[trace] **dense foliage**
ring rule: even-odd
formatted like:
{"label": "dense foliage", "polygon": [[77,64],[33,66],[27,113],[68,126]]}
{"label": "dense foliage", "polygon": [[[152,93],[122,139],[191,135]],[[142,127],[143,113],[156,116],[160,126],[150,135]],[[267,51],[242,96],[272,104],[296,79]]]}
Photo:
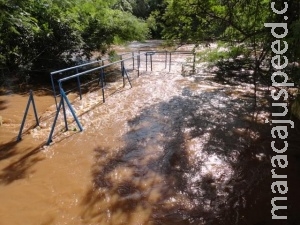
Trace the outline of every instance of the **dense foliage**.
{"label": "dense foliage", "polygon": [[71,1],[47,0],[0,0],[0,68],[10,72],[22,71],[26,73],[41,72],[57,68],[71,63],[74,57],[90,57],[94,51],[105,52],[110,45],[127,41],[142,40],[146,38],[148,34],[148,29],[144,21],[117,7],[118,1],[110,0],[75,0]]}
{"label": "dense foliage", "polygon": [[[150,33],[152,38],[162,38],[172,42],[191,42],[196,44],[205,41],[221,40],[231,44],[242,44],[247,49],[251,48],[255,57],[255,77],[260,75],[259,71],[261,63],[271,59],[272,53],[270,44],[274,39],[271,34],[270,29],[265,27],[263,23],[272,22],[284,22],[288,24],[289,33],[284,39],[289,45],[287,56],[290,62],[299,62],[300,58],[299,42],[300,26],[300,2],[296,0],[276,1],[277,9],[284,8],[284,2],[288,3],[288,11],[283,15],[275,14],[270,8],[271,0],[188,0],[75,0],[71,1],[67,0],[62,1],[56,0],[0,0],[0,67],[8,71],[26,71],[31,74],[35,71],[41,72],[65,66],[73,62],[75,57],[81,57],[90,58],[94,52],[105,53],[111,44],[148,38]],[[286,67],[292,79],[297,85],[299,82],[299,67]],[[284,16],[289,16],[286,21]]]}
{"label": "dense foliage", "polygon": [[[253,59],[252,68],[254,72],[253,77],[253,83],[256,88],[258,79],[266,81],[268,85],[271,85],[270,78],[275,69],[271,62],[274,53],[271,48],[271,43],[277,39],[271,34],[271,28],[263,26],[266,23],[283,23],[287,24],[288,33],[285,37],[280,39],[282,50],[284,40],[288,45],[288,50],[284,54],[287,58],[289,62],[282,71],[288,74],[291,82],[299,89],[300,82],[300,71],[299,67],[300,55],[299,47],[300,41],[300,1],[296,0],[284,0],[274,1],[276,9],[281,10],[285,8],[286,3],[288,6],[287,11],[282,14],[276,13],[271,10],[271,0],[228,0],[224,1],[216,0],[191,0],[187,1],[183,0],[166,0],[167,4],[165,11],[161,17],[164,21],[163,31],[162,33],[165,38],[169,40],[174,40],[182,42],[200,43],[204,41],[222,40],[234,46],[242,46],[246,50],[252,50],[250,55]],[[293,94],[289,96],[292,103],[296,99],[295,104],[300,105],[300,98]],[[282,28],[276,28],[276,33],[281,34],[284,32]],[[300,117],[300,106],[296,113]]]}

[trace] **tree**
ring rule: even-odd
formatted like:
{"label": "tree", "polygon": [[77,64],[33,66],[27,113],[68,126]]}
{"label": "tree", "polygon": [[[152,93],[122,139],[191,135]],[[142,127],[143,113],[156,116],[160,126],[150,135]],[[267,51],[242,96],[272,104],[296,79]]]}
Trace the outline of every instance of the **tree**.
{"label": "tree", "polygon": [[164,15],[166,23],[163,33],[166,38],[177,39],[184,41],[188,40],[197,41],[212,37],[225,40],[229,40],[234,39],[242,41],[250,39],[251,37],[260,33],[264,30],[263,23],[264,19],[270,15],[268,8],[268,1],[254,0],[229,0],[225,1],[211,0],[205,0],[201,1],[197,0],[191,0],[187,2],[181,0],[177,1],[169,0],[165,15]]}
{"label": "tree", "polygon": [[28,13],[27,8],[27,4],[29,4],[29,1],[12,1],[2,0],[0,3],[0,27],[1,31],[0,36],[0,65],[9,69],[13,69],[19,65],[24,63],[23,54],[31,50],[29,46],[32,41],[34,36],[38,29],[37,20]]}
{"label": "tree", "polygon": [[117,0],[113,8],[132,13],[136,17],[146,21],[149,29],[150,29],[152,39],[153,38],[161,38],[162,31],[163,25],[165,22],[163,18],[163,15],[165,11],[166,7],[166,2],[163,0]]}
{"label": "tree", "polygon": [[83,3],[78,15],[84,15],[80,18],[85,18],[86,20],[79,19],[82,24],[84,24],[82,31],[82,37],[84,42],[84,46],[83,48],[87,55],[90,55],[91,52],[96,50],[104,53],[112,43],[120,43],[128,41],[139,40],[146,38],[148,34],[148,30],[146,24],[142,20],[135,17],[129,12],[123,11],[118,9],[114,9],[116,5],[112,5],[112,8],[103,8],[103,4],[98,1],[97,6],[99,7],[95,7],[93,2],[87,2]]}
{"label": "tree", "polygon": [[[285,1],[281,0],[276,2],[276,8],[284,8],[284,2],[288,2],[288,11],[283,15],[272,12],[270,4],[270,0],[193,0],[186,1],[180,0],[166,0],[167,4],[166,12],[163,15],[165,22],[163,30],[163,35],[166,39],[177,40],[184,42],[189,41],[195,43],[208,39],[223,40],[233,43],[242,43],[249,48],[250,47],[255,58],[253,65],[254,72],[253,77],[253,83],[256,88],[257,77],[262,77],[263,72],[260,67],[262,62],[271,59],[272,54],[270,42],[274,41],[269,28],[264,27],[264,23],[270,22],[287,23],[290,33],[283,39],[288,42],[290,51],[287,53],[292,62],[299,61],[299,34],[300,29],[299,16],[299,1],[293,0]],[[299,83],[299,76],[298,67],[293,67],[294,72],[290,72],[290,79],[297,84]],[[287,66],[286,71],[292,69]],[[270,77],[272,71],[270,70],[268,74]],[[288,20],[284,19],[287,15]]]}
{"label": "tree", "polygon": [[140,40],[146,38],[148,34],[148,29],[144,21],[133,16],[129,11],[123,8],[117,9],[118,0],[76,0],[70,1],[48,0],[0,0],[0,27],[2,32],[0,34],[0,66],[7,68],[11,71],[22,71],[27,74],[31,75],[36,72],[40,72],[47,73],[51,70],[63,67],[74,63],[75,55],[89,58],[93,52],[98,51],[103,53],[108,49],[111,44],[135,40]]}

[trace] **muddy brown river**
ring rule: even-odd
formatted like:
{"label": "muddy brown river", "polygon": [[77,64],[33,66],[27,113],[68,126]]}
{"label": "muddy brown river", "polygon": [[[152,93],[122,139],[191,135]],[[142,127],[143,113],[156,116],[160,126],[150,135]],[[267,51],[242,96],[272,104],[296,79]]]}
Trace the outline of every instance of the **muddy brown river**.
{"label": "muddy brown river", "polygon": [[[61,112],[51,145],[45,146],[54,118],[55,108],[53,97],[37,91],[34,95],[41,125],[34,129],[34,116],[31,108],[20,143],[15,141],[29,95],[8,94],[0,96],[0,105],[3,122],[0,131],[0,225],[7,225],[90,225],[109,224],[113,225],[130,224],[134,225],[153,224],[234,224],[228,221],[248,220],[255,221],[265,221],[264,213],[269,213],[268,208],[262,208],[260,212],[251,212],[255,201],[262,202],[239,190],[249,188],[248,183],[238,179],[240,170],[246,175],[246,180],[259,180],[263,174],[254,176],[256,169],[250,172],[236,169],[243,150],[260,137],[257,129],[250,129],[252,122],[252,86],[245,82],[235,86],[216,81],[214,74],[206,72],[202,67],[197,69],[197,74],[185,77],[181,75],[181,66],[174,66],[171,72],[158,67],[152,72],[143,71],[138,78],[136,73],[131,75],[133,87],[131,89],[128,84],[123,88],[121,82],[108,83],[106,87],[106,102],[102,103],[101,89],[88,90],[80,101],[77,92],[68,95],[85,131],[79,132],[68,109],[67,112],[69,131],[65,131]],[[261,110],[256,116],[259,129],[263,131],[265,111]],[[252,156],[255,163],[264,162],[266,155],[258,150]],[[265,186],[258,186],[257,190],[264,190]]]}

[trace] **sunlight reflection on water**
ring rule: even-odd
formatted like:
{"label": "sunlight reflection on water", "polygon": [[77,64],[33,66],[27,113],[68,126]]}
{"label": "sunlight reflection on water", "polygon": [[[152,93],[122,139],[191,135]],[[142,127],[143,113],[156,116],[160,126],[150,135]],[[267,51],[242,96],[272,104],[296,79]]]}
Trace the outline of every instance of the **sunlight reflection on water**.
{"label": "sunlight reflection on water", "polygon": [[[108,86],[106,101],[103,105],[101,90],[86,93],[81,101],[77,95],[73,96],[73,106],[85,130],[80,133],[68,109],[67,112],[69,131],[65,132],[62,112],[59,116],[58,123],[52,145],[43,147],[42,153],[49,161],[44,170],[48,170],[53,181],[46,181],[41,188],[47,187],[53,195],[46,196],[48,192],[42,192],[41,198],[46,198],[54,209],[65,213],[52,224],[70,224],[70,220],[77,224],[189,224],[203,224],[216,214],[225,202],[229,192],[228,182],[233,174],[233,166],[239,155],[239,150],[248,141],[243,135],[247,130],[242,128],[247,126],[246,114],[250,99],[239,95],[252,89],[241,85],[236,87],[234,93],[232,87],[221,84],[202,74],[186,77],[181,76],[179,72],[169,73],[143,73],[139,78],[133,77],[133,88],[126,87],[117,92],[121,83],[113,83]],[[54,117],[53,111],[49,110],[42,115],[43,121],[39,128],[31,129],[31,137],[36,140],[46,140]],[[180,71],[181,67],[174,66],[174,70]],[[43,171],[43,176],[49,175]]]}

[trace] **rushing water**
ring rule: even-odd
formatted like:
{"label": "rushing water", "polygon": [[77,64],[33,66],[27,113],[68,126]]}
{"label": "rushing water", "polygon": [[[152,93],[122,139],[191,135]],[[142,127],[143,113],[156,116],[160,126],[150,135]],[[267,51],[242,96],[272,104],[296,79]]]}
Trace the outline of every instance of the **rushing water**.
{"label": "rushing water", "polygon": [[[29,129],[35,118],[31,112],[26,127],[29,131],[23,135],[23,140],[18,143],[13,141],[17,134],[27,100],[26,96],[1,96],[1,115],[4,119],[4,123],[0,128],[0,160],[0,225],[27,224],[33,225],[50,224],[94,225],[103,224],[211,224],[224,209],[229,196],[234,192],[228,183],[234,172],[233,166],[237,159],[240,149],[247,145],[249,140],[245,134],[250,123],[248,112],[251,107],[251,86],[245,83],[235,87],[213,81],[213,76],[199,69],[198,75],[183,77],[180,73],[182,67],[176,66],[170,74],[162,67],[151,73],[145,72],[139,77],[132,75],[133,88],[126,84],[125,89],[120,82],[109,83],[106,87],[106,103],[102,103],[101,90],[88,91],[80,101],[77,94],[68,94],[84,128],[84,132],[79,132],[72,118],[71,113],[67,111],[69,131],[65,132],[61,112],[52,144],[48,146],[43,145],[48,137],[54,117],[55,109],[52,98],[48,96],[39,96],[35,98],[41,122],[40,127]],[[253,132],[253,139],[257,138],[257,134]]]}

